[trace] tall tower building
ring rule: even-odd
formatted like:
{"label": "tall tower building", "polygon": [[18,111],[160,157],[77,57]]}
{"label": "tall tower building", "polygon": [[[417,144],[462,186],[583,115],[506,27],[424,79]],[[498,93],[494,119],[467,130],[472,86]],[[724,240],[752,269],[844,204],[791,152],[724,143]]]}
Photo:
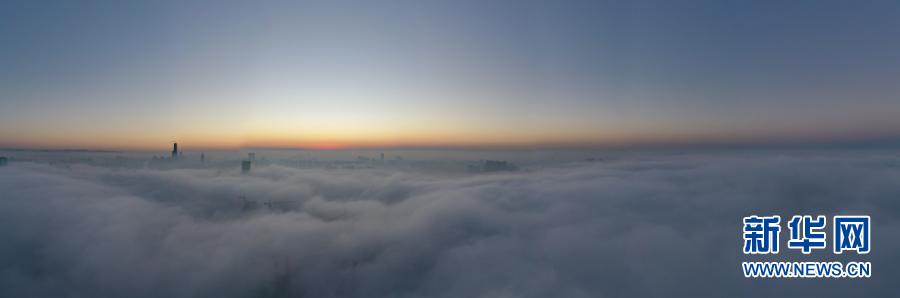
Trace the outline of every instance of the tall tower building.
{"label": "tall tower building", "polygon": [[173,145],[173,149],[171,155],[173,160],[177,159],[178,157],[178,148],[177,143],[174,143]]}
{"label": "tall tower building", "polygon": [[241,169],[243,174],[249,173],[251,169],[251,161],[249,160],[243,160],[241,163]]}

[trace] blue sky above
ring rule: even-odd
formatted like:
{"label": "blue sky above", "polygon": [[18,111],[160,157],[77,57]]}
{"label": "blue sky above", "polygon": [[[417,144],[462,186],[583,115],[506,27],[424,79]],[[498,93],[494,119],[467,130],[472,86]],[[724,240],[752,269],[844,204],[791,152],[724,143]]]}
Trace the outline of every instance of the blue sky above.
{"label": "blue sky above", "polygon": [[0,4],[0,89],[4,90],[0,112],[0,145],[16,147],[71,147],[140,148],[175,140],[211,147],[254,146],[316,147],[434,145],[565,144],[770,143],[797,141],[893,139],[900,135],[900,3],[885,1],[864,2],[836,1],[481,1],[336,1],[284,2],[175,1],[54,3],[49,1],[7,1]]}

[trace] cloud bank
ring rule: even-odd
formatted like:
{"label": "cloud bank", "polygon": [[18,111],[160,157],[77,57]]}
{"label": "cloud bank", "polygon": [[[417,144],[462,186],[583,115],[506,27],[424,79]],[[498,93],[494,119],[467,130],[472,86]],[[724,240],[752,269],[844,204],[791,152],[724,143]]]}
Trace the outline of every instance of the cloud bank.
{"label": "cloud bank", "polygon": [[[388,169],[327,170],[293,168],[275,165],[257,168],[251,175],[205,169],[116,169],[85,164],[64,168],[35,163],[16,163],[0,170],[0,297],[647,297],[854,296],[892,296],[900,271],[900,156],[888,153],[793,156],[770,154],[755,156],[665,156],[609,162],[567,164],[508,174],[440,176]],[[748,257],[741,254],[740,218],[752,214],[870,214],[873,219],[873,252],[864,256],[837,256],[827,252],[805,256],[792,251],[769,257]],[[872,279],[791,280],[744,279],[739,265],[742,260],[841,260],[846,257],[874,263]]]}

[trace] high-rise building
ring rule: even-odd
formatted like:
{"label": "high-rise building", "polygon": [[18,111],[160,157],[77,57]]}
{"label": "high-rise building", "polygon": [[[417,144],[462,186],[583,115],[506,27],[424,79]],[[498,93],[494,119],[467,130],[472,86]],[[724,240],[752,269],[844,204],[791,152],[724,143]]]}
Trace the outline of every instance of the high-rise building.
{"label": "high-rise building", "polygon": [[200,160],[202,164],[203,163],[205,162],[205,153],[201,152]]}
{"label": "high-rise building", "polygon": [[173,145],[173,149],[171,155],[172,159],[174,160],[178,158],[178,148],[177,143],[174,143]]}
{"label": "high-rise building", "polygon": [[241,167],[242,173],[249,173],[251,168],[251,161],[249,160],[243,160],[241,164]]}

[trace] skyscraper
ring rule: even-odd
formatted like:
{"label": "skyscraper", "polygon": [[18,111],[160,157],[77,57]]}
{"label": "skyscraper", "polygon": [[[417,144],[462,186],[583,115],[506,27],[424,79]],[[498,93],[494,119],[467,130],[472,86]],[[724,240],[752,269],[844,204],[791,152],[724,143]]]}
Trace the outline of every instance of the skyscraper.
{"label": "skyscraper", "polygon": [[243,160],[241,164],[242,173],[244,173],[245,174],[250,172],[251,166],[251,161],[249,160]]}
{"label": "skyscraper", "polygon": [[173,145],[173,149],[171,155],[172,159],[174,160],[178,158],[178,148],[177,143],[174,143]]}

